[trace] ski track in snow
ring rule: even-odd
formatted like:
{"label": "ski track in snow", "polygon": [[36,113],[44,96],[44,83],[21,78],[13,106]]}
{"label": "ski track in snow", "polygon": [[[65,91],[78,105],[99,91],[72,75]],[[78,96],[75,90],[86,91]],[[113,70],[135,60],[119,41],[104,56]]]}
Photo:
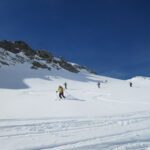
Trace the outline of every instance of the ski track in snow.
{"label": "ski track in snow", "polygon": [[110,150],[148,150],[150,147],[150,112],[139,112],[135,113],[127,114],[123,115],[109,116],[90,118],[57,118],[41,119],[11,120],[0,120],[0,145],[3,145],[3,150],[35,150],[45,149],[58,150],[91,150],[95,149]]}

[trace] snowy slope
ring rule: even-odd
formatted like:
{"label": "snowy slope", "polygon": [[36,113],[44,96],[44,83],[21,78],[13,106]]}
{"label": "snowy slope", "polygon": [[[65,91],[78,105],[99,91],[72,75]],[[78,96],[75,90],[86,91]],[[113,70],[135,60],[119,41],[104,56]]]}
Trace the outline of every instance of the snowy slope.
{"label": "snowy slope", "polygon": [[[6,150],[19,149],[44,149],[65,150],[70,149],[75,150],[112,149],[116,150],[137,149],[149,149],[150,145],[150,87],[148,83],[149,79],[137,78],[131,79],[133,83],[133,88],[129,87],[128,81],[124,81],[101,76],[98,76],[87,73],[80,73],[76,74],[63,70],[54,69],[51,71],[39,69],[40,70],[33,70],[29,68],[29,64],[23,63],[25,64],[18,64],[14,66],[7,66],[0,68],[0,119],[1,117],[0,126],[0,149]],[[64,91],[67,98],[64,100],[59,100],[56,92],[58,85],[63,85],[64,81],[68,83],[68,89]],[[102,81],[100,90],[97,87],[97,81]]]}
{"label": "snowy slope", "polygon": [[[5,150],[28,149],[37,150],[41,149],[62,150],[144,150],[149,150],[150,148],[150,82],[149,78],[143,77],[137,77],[125,81],[91,74],[84,70],[84,69],[78,73],[72,73],[64,69],[58,69],[50,64],[51,70],[43,69],[31,69],[31,64],[23,54],[19,54],[24,62],[20,64],[20,60],[12,62],[12,58],[17,56],[10,53],[4,60],[10,65],[1,65],[0,72],[0,149]],[[64,91],[67,98],[60,101],[56,92],[58,86],[63,84],[67,81],[68,89]],[[101,88],[97,88],[97,82],[101,80]],[[133,88],[129,87],[129,81],[133,81]]]}
{"label": "snowy slope", "polygon": [[[0,70],[1,77],[0,80],[1,85],[0,96],[1,97],[0,102],[1,103],[0,108],[0,116],[2,119],[11,118],[28,118],[51,117],[58,117],[65,116],[63,117],[78,116],[90,116],[109,115],[127,112],[138,111],[142,111],[149,110],[150,98],[149,90],[150,86],[149,87],[142,85],[137,82],[136,87],[130,88],[128,83],[129,82],[90,74],[80,73],[76,74],[63,70],[57,70],[55,69],[51,71],[43,70],[33,70],[28,67],[28,64],[17,64],[19,65],[2,67]],[[63,101],[59,101],[58,96],[56,92],[58,85],[63,85],[64,81],[68,83],[68,90],[65,91],[65,93],[68,98]],[[101,83],[102,88],[98,89],[97,86],[97,81],[102,81],[105,83]],[[133,110],[133,106],[135,107]],[[141,83],[144,84],[144,82]]]}

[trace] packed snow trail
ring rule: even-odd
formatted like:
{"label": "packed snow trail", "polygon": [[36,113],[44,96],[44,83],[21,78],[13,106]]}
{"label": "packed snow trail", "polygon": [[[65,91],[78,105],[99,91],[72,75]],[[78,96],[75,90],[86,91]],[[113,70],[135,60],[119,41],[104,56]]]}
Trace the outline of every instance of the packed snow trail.
{"label": "packed snow trail", "polygon": [[98,149],[107,150],[137,150],[146,149],[150,148],[150,112],[137,112],[137,113],[121,115],[113,116],[109,116],[90,118],[60,118],[40,119],[32,120],[34,119],[26,120],[0,120],[0,141],[1,149],[6,150],[14,150],[18,149],[35,150],[41,149],[62,150],[100,150]]}

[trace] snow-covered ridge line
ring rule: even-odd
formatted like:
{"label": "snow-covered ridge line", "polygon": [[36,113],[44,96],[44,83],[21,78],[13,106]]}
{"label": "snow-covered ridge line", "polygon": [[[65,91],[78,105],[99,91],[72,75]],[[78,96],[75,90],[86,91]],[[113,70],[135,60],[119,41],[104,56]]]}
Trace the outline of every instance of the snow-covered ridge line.
{"label": "snow-covered ridge line", "polygon": [[85,72],[91,73],[95,73],[96,72],[92,71],[86,67],[81,66],[77,64],[68,62],[64,59],[62,58],[58,58],[54,56],[49,51],[45,50],[36,50],[32,49],[29,45],[22,41],[9,41],[3,40],[5,41],[0,41],[0,66],[7,65],[7,66],[16,64],[21,63],[21,64],[26,62],[26,63],[30,64],[30,65],[32,69],[37,69],[39,68],[51,70],[51,69],[55,69],[59,70],[60,69],[64,69],[70,72],[76,73],[84,71]]}

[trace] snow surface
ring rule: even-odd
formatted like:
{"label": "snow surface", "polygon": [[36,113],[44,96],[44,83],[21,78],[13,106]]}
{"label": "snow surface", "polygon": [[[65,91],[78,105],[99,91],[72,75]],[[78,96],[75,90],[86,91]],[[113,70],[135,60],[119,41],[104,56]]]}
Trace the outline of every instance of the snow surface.
{"label": "snow surface", "polygon": [[[24,149],[31,150],[47,149],[56,150],[150,150],[150,82],[149,78],[140,77],[136,77],[130,80],[121,80],[85,73],[71,73],[62,69],[60,70],[53,69],[50,71],[41,69],[35,70],[30,68],[28,63],[18,64],[12,66],[4,66],[0,68],[0,145],[0,149],[5,150],[26,150]],[[67,98],[63,100],[59,99],[56,91],[59,85],[63,85],[67,81],[68,89],[64,91]],[[129,81],[133,81],[133,88],[129,87]],[[101,83],[101,88],[96,87],[99,80]]]}

